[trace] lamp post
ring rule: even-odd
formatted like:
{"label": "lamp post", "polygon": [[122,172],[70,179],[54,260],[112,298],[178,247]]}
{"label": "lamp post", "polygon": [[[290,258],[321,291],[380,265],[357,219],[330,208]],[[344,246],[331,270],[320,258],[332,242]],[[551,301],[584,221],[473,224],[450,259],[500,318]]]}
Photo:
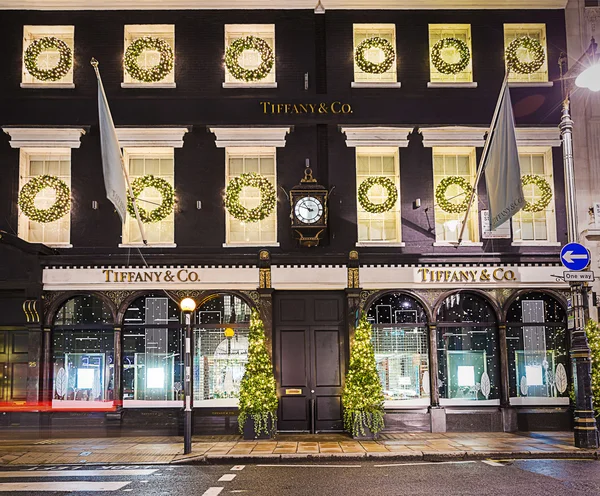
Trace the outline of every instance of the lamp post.
{"label": "lamp post", "polygon": [[[591,449],[598,448],[598,433],[594,414],[591,384],[591,354],[585,331],[588,313],[587,283],[570,282],[571,298],[568,321],[571,334],[571,342],[570,353],[576,401],[574,435],[576,447]],[[562,140],[565,182],[568,243],[579,242],[579,238],[573,152],[573,121],[570,115],[570,86],[569,79],[579,74],[575,82],[576,86],[596,91],[600,91],[600,65],[596,56],[597,45],[592,37],[589,48],[573,69],[564,74],[567,58],[565,54],[561,54],[559,62],[563,95],[561,120],[559,127]],[[590,67],[581,71],[585,60]]]}
{"label": "lamp post", "polygon": [[184,378],[184,454],[190,454],[192,451],[192,419],[193,397],[193,356],[191,318],[191,313],[196,309],[196,304],[194,300],[188,297],[183,299],[180,303],[180,308],[185,316],[185,333]]}

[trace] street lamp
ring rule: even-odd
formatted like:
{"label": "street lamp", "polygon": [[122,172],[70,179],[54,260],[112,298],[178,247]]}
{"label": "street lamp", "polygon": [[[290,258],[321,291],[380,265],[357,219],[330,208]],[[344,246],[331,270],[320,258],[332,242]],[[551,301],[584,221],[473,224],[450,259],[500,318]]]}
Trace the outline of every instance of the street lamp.
{"label": "street lamp", "polygon": [[196,309],[196,303],[192,298],[186,297],[180,303],[180,308],[185,316],[185,350],[184,367],[185,371],[184,386],[184,454],[190,454],[192,451],[192,419],[193,397],[193,352],[192,341],[191,318],[191,313]]}
{"label": "street lamp", "polygon": [[[570,282],[571,296],[571,305],[569,309],[570,322],[572,326],[570,354],[575,387],[575,422],[574,431],[575,445],[580,448],[598,449],[598,433],[593,408],[593,399],[591,385],[591,355],[585,331],[588,314],[587,282]],[[573,140],[572,136],[573,124],[570,114],[570,79],[577,77],[575,84],[581,88],[587,88],[593,91],[600,91],[600,64],[596,58],[597,45],[592,37],[590,46],[572,69],[565,73],[564,70],[567,66],[567,57],[562,53],[559,62],[563,95],[562,115],[559,126],[563,149],[565,179],[568,243],[578,242],[579,238],[573,152]]]}

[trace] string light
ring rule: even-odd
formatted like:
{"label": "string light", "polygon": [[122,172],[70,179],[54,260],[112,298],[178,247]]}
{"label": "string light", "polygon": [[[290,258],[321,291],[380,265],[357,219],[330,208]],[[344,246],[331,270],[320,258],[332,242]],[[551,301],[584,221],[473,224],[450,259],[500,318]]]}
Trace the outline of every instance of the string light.
{"label": "string light", "polygon": [[[28,72],[35,78],[41,81],[57,81],[63,78],[69,71],[73,64],[71,48],[62,40],[55,37],[43,37],[32,42],[25,51],[24,58],[24,64]],[[59,59],[56,66],[48,69],[41,69],[38,65],[38,58],[41,53],[50,50],[59,52]]]}
{"label": "string light", "polygon": [[[355,61],[357,65],[363,72],[371,74],[381,74],[387,72],[392,66],[395,60],[395,49],[389,41],[379,37],[373,37],[364,40],[357,46],[355,53]],[[378,48],[384,53],[384,59],[382,62],[376,63],[370,61],[366,59],[365,54],[366,51],[373,48]]]}
{"label": "string light", "polygon": [[[174,55],[171,46],[164,40],[148,36],[134,40],[128,47],[124,56],[124,68],[134,80],[145,82],[158,82],[162,80],[173,70],[174,64]],[[138,58],[145,50],[154,50],[159,52],[160,58],[158,64],[149,68],[141,68],[138,62]]]}
{"label": "string light", "polygon": [[[539,41],[528,36],[524,36],[514,39],[509,45],[506,50],[506,56],[507,64],[511,71],[521,74],[531,74],[537,71],[543,66],[545,59],[545,53],[544,49]],[[518,54],[519,49],[526,49],[531,59],[529,62],[522,60]]]}
{"label": "string light", "polygon": [[[43,223],[53,222],[61,218],[70,211],[71,203],[70,190],[66,183],[57,177],[48,175],[41,175],[33,178],[25,184],[19,193],[18,204],[22,211],[31,221]],[[46,209],[40,209],[35,206],[35,199],[40,192],[46,188],[53,188],[56,192],[56,199],[54,204]]]}
{"label": "string light", "polygon": [[[158,222],[164,219],[173,212],[175,201],[173,187],[164,179],[150,175],[146,175],[136,179],[132,184],[132,188],[135,199],[138,198],[143,190],[150,187],[155,188],[161,194],[162,200],[161,204],[153,210],[148,211],[138,205],[138,209],[142,223],[149,223]],[[130,215],[135,217],[135,212],[131,196],[128,193],[128,203],[127,208]]]}
{"label": "string light", "polygon": [[[262,175],[255,173],[245,173],[237,177],[232,178],[227,186],[225,196],[225,207],[231,216],[243,222],[252,223],[265,219],[271,214],[276,204],[276,192],[272,183]],[[241,204],[240,199],[241,190],[245,187],[254,187],[259,189],[260,195],[260,202],[258,206],[252,209],[247,208]]]}
{"label": "string light", "polygon": [[[460,213],[465,212],[468,208],[470,200],[474,190],[470,183],[465,178],[458,176],[450,176],[442,179],[436,188],[435,193],[435,200],[437,205],[444,211],[448,213]],[[446,198],[446,192],[449,186],[456,185],[463,189],[465,194],[465,197],[463,201],[459,203],[453,203]]]}
{"label": "string light", "polygon": [[[270,72],[274,64],[274,58],[273,51],[269,44],[262,38],[251,36],[235,39],[228,47],[225,54],[225,65],[230,74],[236,79],[247,82],[258,81],[264,79]],[[239,64],[239,58],[245,50],[254,50],[260,53],[261,63],[256,69],[246,69]]]}
{"label": "string light", "polygon": [[[431,53],[431,62],[438,71],[443,74],[458,74],[467,68],[471,58],[470,51],[467,45],[464,41],[454,38],[445,38],[438,41],[433,47]],[[442,51],[447,48],[454,48],[460,57],[458,62],[454,63],[450,63],[444,60],[442,53]]]}
{"label": "string light", "polygon": [[553,196],[552,188],[546,179],[540,175],[529,174],[521,176],[522,185],[524,186],[532,184],[538,187],[541,192],[541,198],[534,202],[527,201],[523,209],[525,212],[539,212],[544,210],[549,204]]}
{"label": "string light", "polygon": [[595,415],[597,418],[600,414],[600,330],[597,323],[590,319],[587,323],[585,329],[591,353],[591,385]]}
{"label": "string light", "polygon": [[[358,191],[358,200],[360,205],[366,212],[373,213],[382,213],[391,210],[395,205],[398,198],[398,193],[395,185],[392,180],[384,176],[377,176],[373,177],[369,177],[360,184]],[[371,188],[376,185],[378,185],[386,189],[387,197],[384,202],[377,204],[370,201],[368,194]]]}

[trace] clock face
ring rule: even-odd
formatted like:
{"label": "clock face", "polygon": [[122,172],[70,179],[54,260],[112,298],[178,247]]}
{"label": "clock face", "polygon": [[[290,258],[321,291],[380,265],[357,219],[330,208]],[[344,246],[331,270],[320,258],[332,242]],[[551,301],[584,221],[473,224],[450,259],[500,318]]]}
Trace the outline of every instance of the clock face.
{"label": "clock face", "polygon": [[312,224],[320,220],[323,215],[323,204],[315,197],[308,196],[299,199],[295,205],[294,212],[297,219],[301,222],[308,224]]}

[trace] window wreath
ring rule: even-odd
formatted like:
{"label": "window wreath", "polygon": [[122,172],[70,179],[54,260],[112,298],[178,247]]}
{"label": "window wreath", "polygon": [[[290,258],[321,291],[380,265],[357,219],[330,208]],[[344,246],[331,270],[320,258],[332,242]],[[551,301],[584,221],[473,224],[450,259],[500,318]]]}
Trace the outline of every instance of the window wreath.
{"label": "window wreath", "polygon": [[[360,205],[366,212],[373,213],[381,213],[386,212],[392,209],[398,198],[397,188],[391,179],[383,176],[376,176],[365,179],[360,185],[358,191],[358,200]],[[387,197],[384,202],[378,204],[371,202],[367,194],[374,185],[378,185],[386,189]]]}
{"label": "window wreath", "polygon": [[[253,36],[247,36],[247,37],[235,39],[226,50],[225,57],[225,64],[230,74],[236,79],[247,82],[259,81],[267,77],[274,65],[274,57],[273,52],[270,46],[264,39]],[[261,59],[261,64],[255,69],[246,69],[239,64],[239,56],[246,50],[255,50],[259,52]]]}
{"label": "window wreath", "polygon": [[527,201],[522,209],[527,212],[539,212],[544,210],[549,204],[553,195],[552,188],[546,179],[542,176],[538,175],[529,174],[527,175],[523,175],[521,179],[523,187],[524,186],[532,184],[538,187],[541,192],[541,198],[532,203]]}
{"label": "window wreath", "polygon": [[[363,72],[371,74],[381,74],[387,72],[392,66],[395,60],[395,51],[392,45],[389,41],[379,37],[373,37],[364,40],[358,45],[355,51],[355,61],[357,65]],[[365,52],[372,48],[378,48],[384,52],[384,60],[379,63],[374,63],[366,59]]]}
{"label": "window wreath", "polygon": [[[457,74],[465,70],[469,64],[471,56],[470,51],[467,45],[464,41],[454,38],[443,38],[434,45],[431,52],[431,61],[435,68],[442,74]],[[442,51],[446,48],[454,48],[459,53],[460,57],[459,61],[455,63],[450,63],[445,61],[442,56]]]}
{"label": "window wreath", "polygon": [[[142,223],[151,223],[158,222],[164,219],[173,212],[175,202],[174,193],[174,188],[164,179],[150,175],[145,175],[134,180],[132,184],[133,194],[136,200],[144,189],[151,187],[157,189],[162,198],[161,204],[156,208],[150,211],[138,205],[138,209]],[[128,192],[128,202],[127,209],[129,214],[135,217],[135,211],[132,199]]]}
{"label": "window wreath", "polygon": [[[255,173],[245,173],[237,177],[232,178],[227,186],[225,196],[225,207],[231,216],[241,221],[251,223],[263,220],[271,214],[276,204],[276,194],[275,189],[272,183],[262,175]],[[241,192],[244,187],[254,187],[259,189],[261,201],[257,207],[250,209],[242,205],[239,198]]]}
{"label": "window wreath", "polygon": [[[45,175],[41,175],[33,178],[24,185],[19,193],[18,204],[22,212],[32,221],[42,223],[48,223],[53,222],[61,218],[70,211],[71,204],[70,189],[64,181],[55,176]],[[35,199],[40,192],[46,188],[53,188],[56,192],[56,199],[54,204],[46,209],[40,209],[35,206]]]}
{"label": "window wreath", "polygon": [[[537,71],[543,66],[545,59],[545,53],[544,49],[539,41],[528,36],[525,36],[514,39],[509,45],[506,50],[506,58],[509,69],[519,74],[531,74]],[[532,58],[531,62],[525,62],[520,59],[518,55],[518,50],[521,48],[526,49]]]}
{"label": "window wreath", "polygon": [[[32,42],[27,48],[24,55],[24,63],[27,70],[33,77],[41,81],[57,81],[63,78],[69,71],[73,64],[71,48],[62,40],[55,37],[43,37]],[[57,65],[48,69],[41,69],[38,65],[38,58],[41,53],[50,50],[57,50],[59,53],[59,59]]]}
{"label": "window wreath", "polygon": [[[448,213],[460,213],[465,212],[468,208],[470,200],[474,190],[470,183],[465,178],[458,176],[450,176],[442,179],[436,188],[435,193],[435,200],[438,206],[444,211]],[[453,203],[446,198],[446,192],[449,186],[456,185],[463,189],[466,197],[461,203]]]}
{"label": "window wreath", "polygon": [[[162,81],[173,69],[174,65],[174,56],[173,51],[169,43],[162,39],[146,36],[135,40],[127,47],[124,57],[124,68],[132,78],[138,81],[150,83]],[[141,68],[138,62],[138,58],[145,50],[157,50],[160,54],[160,59],[158,64],[147,69]]]}

